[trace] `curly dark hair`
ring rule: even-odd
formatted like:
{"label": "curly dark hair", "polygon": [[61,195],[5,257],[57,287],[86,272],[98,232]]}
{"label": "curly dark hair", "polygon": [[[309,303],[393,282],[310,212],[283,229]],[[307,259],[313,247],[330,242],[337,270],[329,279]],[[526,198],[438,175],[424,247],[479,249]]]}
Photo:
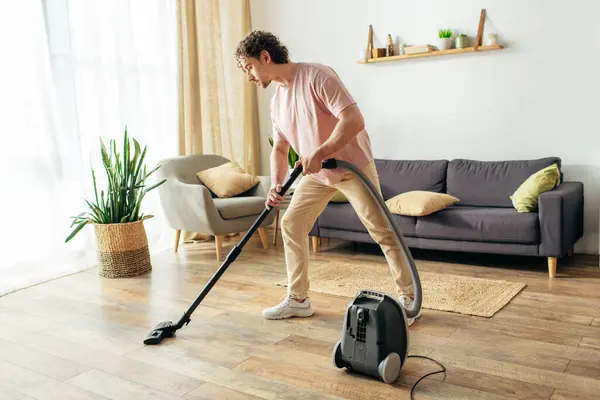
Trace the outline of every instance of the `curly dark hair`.
{"label": "curly dark hair", "polygon": [[267,51],[275,64],[284,64],[289,62],[289,52],[286,46],[281,42],[277,36],[269,32],[258,30],[254,30],[243,39],[238,45],[235,54],[239,66],[241,67],[240,58],[250,57],[258,59],[263,50]]}

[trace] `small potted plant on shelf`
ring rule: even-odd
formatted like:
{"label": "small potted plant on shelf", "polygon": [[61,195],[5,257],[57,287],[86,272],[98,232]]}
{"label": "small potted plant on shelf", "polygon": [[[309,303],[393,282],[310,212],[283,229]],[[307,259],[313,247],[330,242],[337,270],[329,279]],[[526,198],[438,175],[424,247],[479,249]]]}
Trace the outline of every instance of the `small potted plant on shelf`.
{"label": "small potted plant on shelf", "polygon": [[98,193],[95,173],[93,167],[91,171],[94,191],[94,200],[85,200],[89,210],[73,217],[71,228],[75,227],[65,241],[69,241],[74,237],[88,224],[94,225],[97,242],[97,252],[99,264],[99,274],[104,277],[113,278],[131,277],[147,273],[152,269],[150,259],[147,236],[142,222],[153,215],[144,215],[141,211],[142,200],[147,193],[164,183],[166,179],[148,187],[148,179],[159,167],[148,172],[144,160],[146,153],[146,145],[142,150],[139,143],[132,137],[133,149],[125,128],[122,153],[118,153],[116,142],[111,138],[108,149],[100,139],[102,164],[107,177],[107,187]]}
{"label": "small potted plant on shelf", "polygon": [[452,44],[453,44],[452,38],[453,32],[449,29],[440,29],[438,32],[438,46],[437,46],[439,50],[447,50],[452,48]]}
{"label": "small potted plant on shelf", "polygon": [[469,47],[469,42],[468,38],[466,34],[459,34],[455,39],[455,47],[458,49],[465,48]]}

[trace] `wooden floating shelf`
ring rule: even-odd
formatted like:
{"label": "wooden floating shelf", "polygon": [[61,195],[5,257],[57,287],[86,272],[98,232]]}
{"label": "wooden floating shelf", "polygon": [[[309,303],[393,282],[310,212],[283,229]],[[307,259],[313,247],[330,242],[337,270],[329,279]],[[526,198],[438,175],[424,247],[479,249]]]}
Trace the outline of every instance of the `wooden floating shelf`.
{"label": "wooden floating shelf", "polygon": [[358,64],[366,64],[393,61],[399,61],[409,59],[456,54],[473,53],[485,51],[489,51],[500,50],[504,49],[504,45],[491,45],[487,46],[479,46],[477,50],[475,50],[475,47],[471,47],[456,49],[430,51],[430,52],[416,54],[406,55],[391,56],[387,57],[375,58],[371,58],[366,61],[362,60],[357,61]]}

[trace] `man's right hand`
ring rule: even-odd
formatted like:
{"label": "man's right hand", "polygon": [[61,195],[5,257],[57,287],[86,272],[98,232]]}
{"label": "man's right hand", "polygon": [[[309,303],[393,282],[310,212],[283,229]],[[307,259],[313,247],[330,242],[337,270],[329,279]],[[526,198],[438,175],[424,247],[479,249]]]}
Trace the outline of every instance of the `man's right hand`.
{"label": "man's right hand", "polygon": [[265,205],[269,210],[273,207],[278,207],[283,199],[283,196],[279,195],[280,190],[281,192],[282,186],[278,184],[279,185],[272,186],[269,191]]}

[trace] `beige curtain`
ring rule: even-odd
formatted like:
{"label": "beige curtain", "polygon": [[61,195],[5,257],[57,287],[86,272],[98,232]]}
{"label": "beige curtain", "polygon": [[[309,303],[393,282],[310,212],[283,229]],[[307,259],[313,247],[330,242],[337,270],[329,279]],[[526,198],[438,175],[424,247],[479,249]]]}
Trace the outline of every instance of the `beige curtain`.
{"label": "beige curtain", "polygon": [[[218,154],[238,163],[245,171],[256,175],[260,170],[260,148],[256,86],[247,81],[242,71],[238,68],[234,55],[238,42],[250,32],[251,25],[249,0],[177,0],[179,32],[180,97],[179,150],[180,155],[199,154]],[[203,238],[200,234],[184,232],[184,241]]]}

